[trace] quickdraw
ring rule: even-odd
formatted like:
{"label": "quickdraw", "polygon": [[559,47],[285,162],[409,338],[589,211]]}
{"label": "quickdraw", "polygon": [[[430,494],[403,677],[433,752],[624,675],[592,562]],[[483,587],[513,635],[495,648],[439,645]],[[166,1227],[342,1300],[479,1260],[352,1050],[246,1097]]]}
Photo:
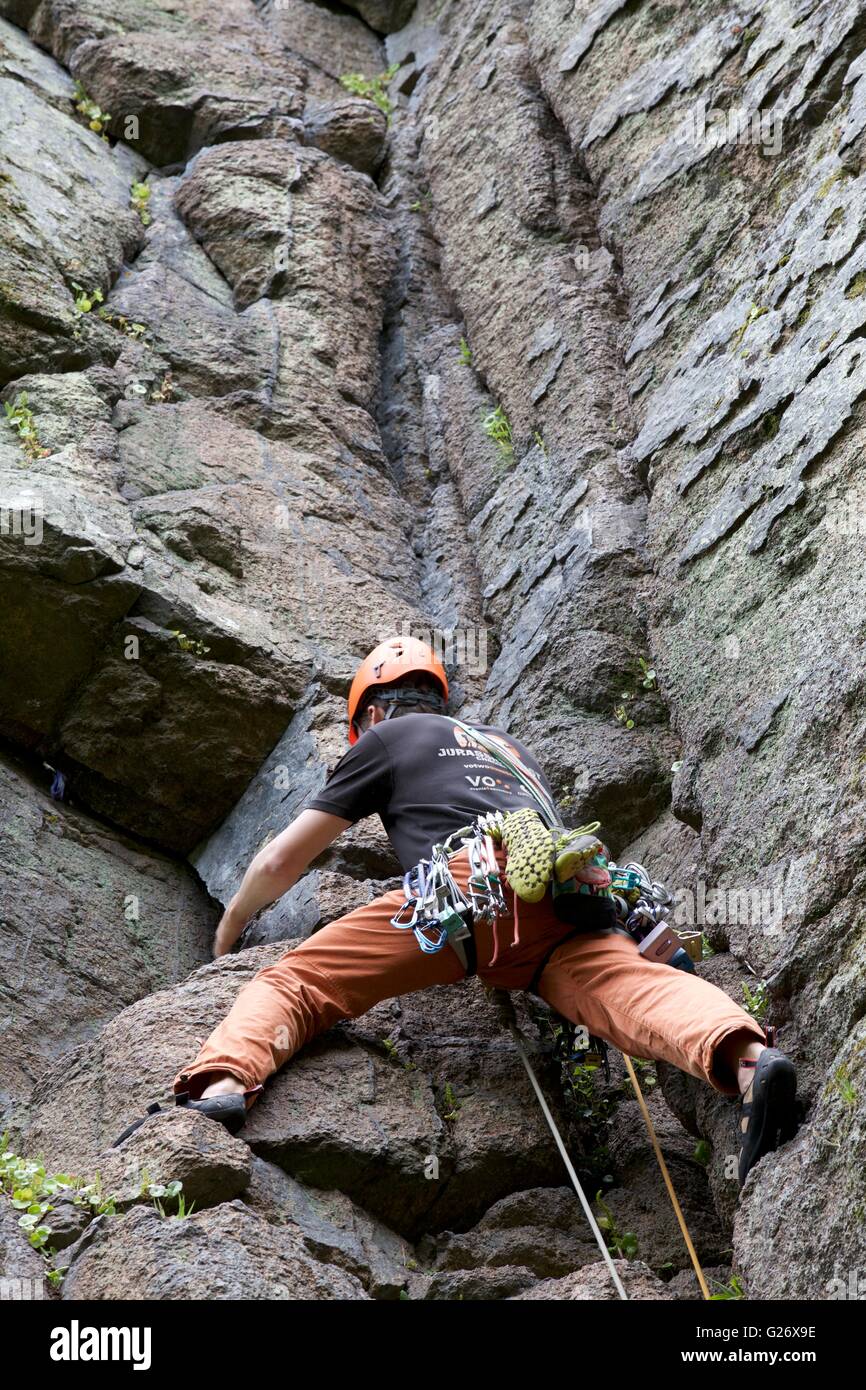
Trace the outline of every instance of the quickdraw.
{"label": "quickdraw", "polygon": [[[422,860],[404,875],[404,902],[390,921],[395,928],[413,931],[421,950],[428,954],[436,953],[450,942],[469,973],[474,973],[474,960],[470,961],[466,947],[472,936],[472,927],[476,921],[493,921],[497,915],[507,911],[493,839],[477,821],[454,832],[443,842],[432,847],[431,858]],[[470,872],[466,892],[457,884],[449,868],[449,857],[464,848],[468,850]]]}

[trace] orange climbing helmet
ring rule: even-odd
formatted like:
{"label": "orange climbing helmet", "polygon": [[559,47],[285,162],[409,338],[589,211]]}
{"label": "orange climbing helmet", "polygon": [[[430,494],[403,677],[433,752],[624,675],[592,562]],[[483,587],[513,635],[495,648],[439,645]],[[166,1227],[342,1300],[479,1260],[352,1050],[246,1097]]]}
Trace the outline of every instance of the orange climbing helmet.
{"label": "orange climbing helmet", "polygon": [[[412,674],[426,674],[437,683],[444,703],[448,700],[448,682],[444,668],[428,644],[410,636],[397,636],[380,643],[364,660],[358,668],[353,679],[348,698],[349,743],[354,744],[360,736],[355,730],[354,719],[366,693],[370,688],[392,683]],[[401,702],[409,702],[410,695],[408,691]]]}

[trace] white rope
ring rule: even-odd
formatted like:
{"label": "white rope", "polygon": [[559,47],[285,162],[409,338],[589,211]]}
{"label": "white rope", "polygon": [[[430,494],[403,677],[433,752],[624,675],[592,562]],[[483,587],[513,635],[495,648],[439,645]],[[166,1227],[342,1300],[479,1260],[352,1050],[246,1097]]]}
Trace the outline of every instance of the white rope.
{"label": "white rope", "polygon": [[555,1121],[525,1051],[521,1034],[516,1024],[509,1021],[507,1025],[512,1035],[544,1115],[558,1148],[572,1183],[605,1261],[618,1294],[621,1299],[628,1301],[628,1297],[591,1208],[584,1193]]}

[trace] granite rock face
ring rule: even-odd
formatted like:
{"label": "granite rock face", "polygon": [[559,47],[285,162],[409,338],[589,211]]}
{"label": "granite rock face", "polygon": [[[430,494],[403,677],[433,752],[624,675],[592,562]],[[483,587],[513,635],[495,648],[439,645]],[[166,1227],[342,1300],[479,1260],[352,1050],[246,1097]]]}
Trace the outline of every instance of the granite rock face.
{"label": "granite rock face", "polygon": [[[272,0],[149,4],[142,0],[0,0],[0,402],[0,721],[5,950],[0,1003],[13,1043],[2,1092],[22,1152],[117,1189],[117,1215],[56,1214],[66,1298],[613,1298],[508,1034],[477,982],[383,1003],[317,1039],[272,1080],[238,1140],[216,1135],[200,1115],[154,1116],[116,1151],[111,1140],[158,1098],[254,972],[354,905],[393,887],[397,865],[379,823],[360,822],[250,928],[239,954],[205,966],[210,931],[250,860],[306,804],[345,748],[345,688],[359,658],[392,631],[445,636],[455,713],[508,726],[538,752],[568,823],[599,818],[616,859],[639,859],[678,896],[677,924],[704,935],[704,975],[772,1025],[800,1070],[801,1132],[736,1190],[736,1105],[669,1066],[640,1072],[651,1115],[702,1259],[724,1283],[729,1259],[751,1298],[832,1297],[863,1261],[864,774],[862,437],[865,422],[866,2],[624,4],[624,0]],[[544,1010],[528,995],[519,1016],[583,1178],[637,1243],[637,1260],[617,1263],[633,1298],[693,1298],[692,1276],[622,1062],[562,1089]],[[183,1179],[193,1217],[160,1216],[141,1192],[141,1169]],[[21,1243],[4,1235],[4,1258],[21,1278]]]}

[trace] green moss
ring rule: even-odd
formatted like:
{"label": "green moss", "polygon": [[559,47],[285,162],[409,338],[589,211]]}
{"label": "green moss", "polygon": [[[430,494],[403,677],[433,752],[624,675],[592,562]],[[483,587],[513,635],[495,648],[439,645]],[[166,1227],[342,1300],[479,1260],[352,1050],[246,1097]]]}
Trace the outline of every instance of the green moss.
{"label": "green moss", "polygon": [[778,434],[779,428],[779,417],[772,412],[768,412],[761,419],[759,426],[761,433],[765,439],[769,440],[773,438]]}
{"label": "green moss", "polygon": [[866,272],[861,271],[855,276],[846,289],[845,293],[845,297],[849,299],[853,299],[861,297],[866,290]]}
{"label": "green moss", "polygon": [[827,196],[834,184],[842,179],[851,177],[850,171],[841,167],[823,181],[817,192],[817,196],[820,200]]}
{"label": "green moss", "polygon": [[752,304],[744,322],[731,338],[730,343],[730,347],[735,347],[740,345],[749,327],[759,318],[769,312],[768,306],[759,306],[753,303]]}

